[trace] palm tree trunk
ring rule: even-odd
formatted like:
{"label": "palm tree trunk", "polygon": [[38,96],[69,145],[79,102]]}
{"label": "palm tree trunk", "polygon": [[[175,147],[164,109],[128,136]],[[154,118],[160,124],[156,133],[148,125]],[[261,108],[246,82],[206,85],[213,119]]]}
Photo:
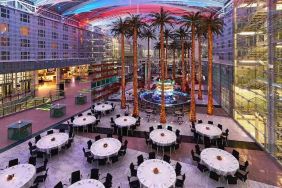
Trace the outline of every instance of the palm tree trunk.
{"label": "palm tree trunk", "polygon": [[164,44],[163,29],[163,25],[161,25],[160,30],[160,41],[161,57],[161,83],[162,81],[161,88],[161,101],[160,118],[160,123],[164,124],[165,122],[166,124],[166,119],[165,104],[164,87],[165,74],[164,65]]}
{"label": "palm tree trunk", "polygon": [[166,53],[165,51],[166,56],[165,59],[166,57],[165,66],[165,79],[168,79],[168,36],[166,39],[166,49],[165,47]]}
{"label": "palm tree trunk", "polygon": [[212,40],[213,40],[211,28],[210,24],[208,27],[208,101],[207,110],[207,114],[212,115],[213,113],[213,90],[212,86],[213,78],[213,68],[212,59],[213,61],[212,52],[213,44]]}
{"label": "palm tree trunk", "polygon": [[181,86],[182,92],[186,92],[186,81],[185,76],[186,78],[185,73],[186,75],[185,70],[185,66],[184,51],[184,42],[182,38],[181,39],[181,47],[182,59],[181,63],[182,67],[182,79]]}
{"label": "palm tree trunk", "polygon": [[198,99],[201,100],[203,99],[202,92],[202,51],[201,40],[201,36],[198,36],[198,56],[199,54],[198,61],[199,61],[198,68]]}
{"label": "palm tree trunk", "polygon": [[150,38],[148,38],[148,52],[147,57],[148,69],[148,73],[147,86],[148,91],[150,89],[151,79],[151,69],[150,54]]}
{"label": "palm tree trunk", "polygon": [[138,99],[138,74],[137,72],[138,68],[137,51],[137,29],[134,28],[133,45],[133,77],[133,87],[134,103],[133,116],[135,117],[139,116]]}
{"label": "palm tree trunk", "polygon": [[176,67],[175,62],[175,49],[173,49],[173,80],[177,79],[176,78],[176,76],[175,73],[176,75],[175,71]]}
{"label": "palm tree trunk", "polygon": [[125,61],[124,44],[124,35],[122,32],[121,37],[121,56],[122,60],[121,73],[121,91],[122,89],[121,94],[121,109],[125,109],[126,108],[126,104],[125,87]]}
{"label": "palm tree trunk", "polygon": [[196,110],[195,93],[195,26],[192,22],[192,46],[191,69],[191,96],[190,113],[190,120],[191,122],[195,122],[196,120]]}

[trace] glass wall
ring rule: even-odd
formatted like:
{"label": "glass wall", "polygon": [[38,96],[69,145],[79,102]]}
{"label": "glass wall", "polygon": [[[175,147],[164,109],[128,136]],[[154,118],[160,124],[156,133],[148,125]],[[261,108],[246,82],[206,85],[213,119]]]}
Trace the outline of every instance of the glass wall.
{"label": "glass wall", "polygon": [[279,159],[282,152],[280,145],[282,146],[282,140],[281,114],[282,110],[281,99],[281,53],[280,49],[282,45],[281,35],[282,31],[282,0],[273,1],[263,0],[237,1],[234,4],[234,63],[235,67],[234,74],[234,108],[233,113],[234,117],[243,127],[259,143]]}

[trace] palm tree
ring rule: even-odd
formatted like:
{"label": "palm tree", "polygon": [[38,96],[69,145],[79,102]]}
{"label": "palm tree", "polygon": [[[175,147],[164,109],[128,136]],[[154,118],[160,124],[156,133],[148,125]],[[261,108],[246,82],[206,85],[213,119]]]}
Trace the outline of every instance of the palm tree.
{"label": "palm tree", "polygon": [[198,77],[198,98],[199,100],[203,100],[202,87],[202,38],[205,37],[206,37],[205,30],[205,28],[203,24],[203,19],[201,19],[201,21],[198,26],[197,29],[196,34],[197,32],[198,46]]}
{"label": "palm tree", "polygon": [[165,101],[164,90],[164,81],[165,77],[164,66],[164,28],[166,24],[172,25],[172,23],[174,19],[175,18],[171,16],[169,12],[164,10],[163,7],[161,7],[160,12],[151,14],[150,15],[152,18],[152,26],[160,28],[160,41],[161,57],[160,62],[161,60],[161,83],[162,81],[161,90],[161,100],[160,119],[160,123],[166,123]]}
{"label": "palm tree", "polygon": [[222,34],[223,30],[223,26],[224,24],[223,19],[219,18],[217,14],[213,12],[210,12],[209,15],[203,18],[203,23],[205,26],[207,30],[208,38],[208,97],[207,114],[212,115],[214,110],[213,101],[213,92],[212,88],[213,78],[213,54],[213,34],[220,35]]}
{"label": "palm tree", "polygon": [[192,47],[191,56],[191,95],[190,109],[190,113],[189,117],[191,122],[195,122],[196,120],[196,110],[195,91],[195,78],[196,74],[195,67],[195,46],[196,28],[200,21],[201,17],[200,12],[195,12],[197,13],[191,13],[182,16],[182,23],[184,23],[184,25],[188,25],[189,27],[191,26]]}
{"label": "palm tree", "polygon": [[148,76],[146,85],[147,83],[147,89],[150,89],[151,79],[151,70],[150,53],[150,40],[152,39],[156,39],[155,34],[153,29],[150,28],[152,27],[148,27],[144,29],[143,30],[141,34],[142,38],[146,38],[147,39],[148,51],[147,57],[148,67]]}
{"label": "palm tree", "polygon": [[138,56],[138,48],[137,50],[138,42],[138,35],[140,35],[142,26],[143,27],[147,25],[145,23],[142,19],[140,15],[137,15],[129,14],[129,17],[126,18],[126,22],[128,25],[128,31],[133,31],[128,34],[133,36],[133,87],[134,103],[133,116],[135,117],[139,116],[138,99]]}
{"label": "palm tree", "polygon": [[166,41],[165,46],[165,60],[166,58],[165,63],[165,79],[169,78],[168,77],[168,47],[169,47],[168,43],[169,37],[170,39],[172,35],[172,31],[169,29],[165,29],[164,33],[165,41]]}
{"label": "palm tree", "polygon": [[126,104],[125,87],[126,83],[125,82],[125,51],[124,46],[125,34],[127,29],[127,25],[125,21],[120,17],[119,17],[117,21],[113,22],[112,25],[111,31],[114,35],[115,37],[120,36],[121,44],[121,109],[125,109],[126,108]]}
{"label": "palm tree", "polygon": [[186,74],[185,67],[184,50],[184,41],[187,35],[187,29],[183,27],[180,27],[177,31],[176,29],[175,36],[180,39],[181,47],[181,61],[182,73],[182,77],[181,88],[183,92],[186,92]]}
{"label": "palm tree", "polygon": [[185,73],[186,78],[185,76],[186,82],[186,91],[189,92],[190,88],[189,90],[190,86],[189,88],[190,80],[189,75],[191,72],[190,68],[189,59],[190,55],[189,57],[191,46],[191,42],[185,41],[184,44],[184,59],[187,60],[183,62],[185,62],[185,71],[186,75]]}
{"label": "palm tree", "polygon": [[175,61],[176,55],[176,50],[177,50],[179,46],[177,42],[174,40],[172,40],[174,41],[170,43],[169,47],[173,52],[173,62],[172,73],[172,77],[174,81],[176,78],[176,65]]}

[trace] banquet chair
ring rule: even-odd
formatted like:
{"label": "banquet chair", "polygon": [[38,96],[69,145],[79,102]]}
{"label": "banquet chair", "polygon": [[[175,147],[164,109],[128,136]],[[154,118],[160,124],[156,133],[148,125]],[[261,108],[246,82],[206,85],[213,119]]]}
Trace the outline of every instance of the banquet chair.
{"label": "banquet chair", "polygon": [[41,135],[40,134],[36,136],[35,137],[35,143],[36,143],[41,139]]}
{"label": "banquet chair", "polygon": [[111,156],[109,159],[109,163],[112,164],[118,162],[119,158],[118,157],[120,156],[117,155],[113,155],[115,156]]}
{"label": "banquet chair", "polygon": [[91,152],[90,151],[86,151],[84,147],[82,148],[84,155],[84,157],[88,157],[91,156]]}
{"label": "banquet chair", "polygon": [[119,157],[120,156],[124,156],[126,153],[127,149],[127,145],[123,145],[118,152]]}
{"label": "banquet chair", "polygon": [[119,118],[120,116],[120,114],[118,114],[117,113],[116,118]]}
{"label": "banquet chair", "polygon": [[88,116],[92,116],[92,113],[90,112],[87,113]]}
{"label": "banquet chair", "polygon": [[184,182],[186,178],[185,174],[178,176],[175,183],[175,188],[177,188],[181,187],[182,188],[184,186]]}
{"label": "banquet chair", "polygon": [[246,171],[249,165],[249,162],[247,161],[245,161],[244,164],[240,164],[240,165],[239,169],[243,171]]}
{"label": "banquet chair", "polygon": [[31,145],[33,144],[29,141],[28,143],[30,151],[31,150],[36,150],[38,148],[34,145]]}
{"label": "banquet chair", "polygon": [[33,183],[34,184],[41,183],[45,182],[46,179],[48,174],[48,170],[47,168],[44,175],[40,175],[36,177]]}
{"label": "banquet chair", "polygon": [[58,155],[59,151],[59,149],[57,148],[53,148],[55,149],[51,149],[50,152],[50,157],[52,157]]}
{"label": "banquet chair", "polygon": [[97,135],[96,137],[95,135],[95,141],[97,141],[101,139],[101,135]]}
{"label": "banquet chair", "polygon": [[175,171],[177,176],[182,174],[181,173],[182,166],[178,161],[175,166]]}
{"label": "banquet chair", "polygon": [[71,119],[72,124],[73,122],[75,119],[76,118],[72,116]]}
{"label": "banquet chair", "polygon": [[208,170],[208,169],[204,164],[198,163],[197,166],[198,169],[203,173],[210,170]]}
{"label": "banquet chair", "polygon": [[194,150],[192,148],[191,153],[193,161],[196,161],[198,164],[200,162],[200,158],[199,157],[195,155]]}
{"label": "banquet chair", "polygon": [[54,187],[55,188],[63,188],[64,185],[61,181],[57,183]]}
{"label": "banquet chair", "polygon": [[178,129],[176,129],[175,133],[177,137],[182,136],[180,134],[180,130]]}
{"label": "banquet chair", "polygon": [[142,163],[144,162],[144,158],[143,155],[139,155],[137,158],[137,166],[138,166]]}
{"label": "banquet chair", "polygon": [[48,155],[47,154],[46,152],[41,152],[43,151],[36,150],[36,158],[44,158]]}
{"label": "banquet chair", "polygon": [[61,133],[65,133],[65,129],[59,129],[60,134]]}
{"label": "banquet chair", "polygon": [[208,121],[208,124],[213,124],[213,121]]}
{"label": "banquet chair", "polygon": [[156,157],[156,153],[154,152],[150,152],[149,155],[149,159],[155,159]]}
{"label": "banquet chair", "polygon": [[238,177],[230,175],[227,175],[226,178],[228,184],[236,185],[238,180]]}
{"label": "banquet chair", "polygon": [[71,173],[71,179],[69,180],[71,184],[73,184],[81,180],[82,176],[81,175],[80,170],[76,171],[75,171]]}
{"label": "banquet chair", "polygon": [[195,125],[192,124],[191,127],[191,132],[195,133],[196,132]]}
{"label": "banquet chair", "polygon": [[99,175],[100,177],[99,170],[100,169],[94,168],[92,169],[91,170],[90,175],[90,179],[100,180],[99,179]]}
{"label": "banquet chair", "polygon": [[170,163],[170,156],[166,155],[164,155],[163,158],[164,161],[168,163]]}
{"label": "banquet chair", "polygon": [[11,167],[19,164],[19,160],[16,158],[17,159],[13,159],[8,162],[8,167]]}
{"label": "banquet chair", "polygon": [[111,134],[107,134],[108,139],[109,138],[112,138],[114,136]]}
{"label": "banquet chair", "polygon": [[215,172],[214,171],[210,171],[210,173],[209,177],[214,180],[217,181],[219,181],[220,176]]}
{"label": "banquet chair", "polygon": [[172,131],[172,127],[171,126],[167,126],[167,130]]}
{"label": "banquet chair", "polygon": [[222,133],[221,137],[223,140],[226,146],[228,146],[228,142],[227,144],[229,133],[229,129],[226,129],[225,132]]}
{"label": "banquet chair", "polygon": [[198,121],[198,124],[204,123],[203,122],[200,118]]}
{"label": "banquet chair", "polygon": [[122,143],[123,142],[123,138],[120,134],[118,137],[118,140]]}
{"label": "banquet chair", "polygon": [[36,168],[36,173],[40,173],[44,171],[46,171],[48,160],[49,159],[45,159],[43,165],[39,167]]}
{"label": "banquet chair", "polygon": [[158,129],[162,129],[162,125],[158,125],[157,128]]}
{"label": "banquet chair", "polygon": [[217,127],[222,130],[223,128],[224,127],[220,124],[218,124]]}
{"label": "banquet chair", "polygon": [[130,176],[132,177],[128,177],[129,187],[132,188],[140,188],[140,183],[137,177],[135,176]]}
{"label": "banquet chair", "polygon": [[130,168],[130,172],[131,176],[137,176],[137,169],[135,168],[137,168],[131,161]]}
{"label": "banquet chair", "polygon": [[152,149],[156,150],[157,151],[157,155],[158,153],[159,146],[152,142]]}
{"label": "banquet chair", "polygon": [[101,159],[98,159],[98,165],[101,166],[108,164],[107,163],[107,159],[105,158]]}
{"label": "banquet chair", "polygon": [[101,179],[105,179],[105,182],[103,183],[105,187],[106,188],[111,188],[112,186],[112,175],[109,173],[107,173],[106,177],[105,177]]}
{"label": "banquet chair", "polygon": [[29,157],[28,163],[34,165],[32,166],[36,166],[36,157],[31,157],[33,156]]}
{"label": "banquet chair", "polygon": [[249,171],[245,171],[247,172],[239,170],[235,173],[236,178],[237,176],[238,178],[239,179],[244,182],[246,181],[248,177]]}
{"label": "banquet chair", "polygon": [[154,127],[152,126],[150,127],[149,128],[149,132],[152,132],[154,129]]}
{"label": "banquet chair", "polygon": [[197,155],[200,155],[201,151],[200,147],[197,143],[195,146],[195,151]]}
{"label": "banquet chair", "polygon": [[238,161],[240,157],[239,158],[240,153],[236,150],[234,149],[232,150],[232,154]]}
{"label": "banquet chair", "polygon": [[88,140],[87,143],[87,148],[89,151],[91,147],[93,143],[92,144],[92,140]]}
{"label": "banquet chair", "polygon": [[53,134],[54,132],[54,130],[52,129],[47,131],[47,135]]}
{"label": "banquet chair", "polygon": [[153,143],[152,142],[150,138],[148,133],[146,132],[144,132],[145,141],[147,146],[149,146]]}
{"label": "banquet chair", "polygon": [[83,115],[84,114],[80,113],[76,116],[80,117],[83,116]]}
{"label": "banquet chair", "polygon": [[101,103],[102,102],[98,102],[97,105],[100,105]]}

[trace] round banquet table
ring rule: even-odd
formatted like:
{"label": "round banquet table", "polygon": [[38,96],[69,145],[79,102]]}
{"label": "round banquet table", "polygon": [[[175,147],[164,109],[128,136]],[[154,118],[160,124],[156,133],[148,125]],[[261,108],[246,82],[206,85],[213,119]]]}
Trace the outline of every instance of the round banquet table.
{"label": "round banquet table", "polygon": [[103,138],[93,143],[90,149],[91,153],[95,156],[93,157],[96,158],[101,159],[110,157],[118,154],[118,152],[121,147],[121,143],[118,139],[112,138]]}
{"label": "round banquet table", "polygon": [[216,126],[215,125],[207,124],[196,124],[195,126],[196,132],[202,135],[210,138],[211,139],[215,139],[220,137],[222,133],[222,130]]}
{"label": "round banquet table", "polygon": [[43,137],[36,143],[36,147],[41,151],[46,152],[50,151],[52,149],[56,148],[60,148],[68,142],[69,136],[67,133],[52,133],[54,134],[47,135]]}
{"label": "round banquet table", "polygon": [[118,118],[117,118],[114,120],[116,125],[121,128],[124,127],[129,127],[135,124],[137,120],[135,120],[137,119],[131,116],[122,116]]}
{"label": "round banquet table", "polygon": [[75,183],[68,187],[71,188],[105,188],[103,184],[100,181],[92,179],[85,179],[81,180]]}
{"label": "round banquet table", "polygon": [[137,170],[137,176],[139,180],[139,181],[144,187],[161,188],[166,188],[173,187],[175,183],[176,179],[176,175],[175,170],[170,164],[162,160],[157,159],[153,159],[151,160],[147,160],[140,164]]}
{"label": "round banquet table", "polygon": [[95,106],[94,110],[96,111],[100,111],[103,112],[109,110],[113,109],[111,108],[113,107],[109,104],[101,104],[96,106]]}
{"label": "round banquet table", "polygon": [[[30,164],[20,164],[13,166],[0,171],[0,187],[7,188],[28,188],[33,185],[33,182],[35,178],[36,172],[36,167]],[[14,175],[14,177],[10,180],[8,182],[7,177],[10,175]]]}
{"label": "round banquet table", "polygon": [[76,117],[73,122],[73,126],[79,127],[82,126],[86,126],[95,122],[96,120],[97,119],[93,116],[87,115],[84,116]]}
{"label": "round banquet table", "polygon": [[165,129],[157,129],[153,130],[150,134],[150,138],[152,141],[154,143],[160,146],[169,146],[175,143],[176,141],[176,136],[175,132]]}
{"label": "round banquet table", "polygon": [[237,159],[231,154],[223,150],[215,148],[207,148],[202,151],[200,155],[201,161],[202,163],[206,165],[209,169],[214,171],[220,175],[226,176],[227,175],[234,175],[239,168],[239,163]]}

